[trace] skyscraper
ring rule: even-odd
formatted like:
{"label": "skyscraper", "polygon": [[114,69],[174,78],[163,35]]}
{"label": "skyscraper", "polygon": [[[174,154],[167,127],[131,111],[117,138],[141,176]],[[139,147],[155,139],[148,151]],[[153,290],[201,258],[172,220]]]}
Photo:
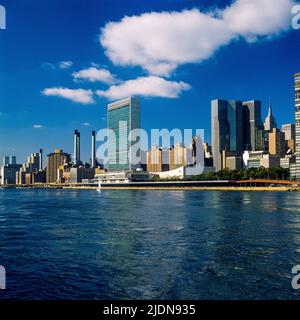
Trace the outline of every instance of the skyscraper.
{"label": "skyscraper", "polygon": [[15,165],[16,163],[16,156],[4,156],[3,161],[3,166],[11,164],[9,165]]}
{"label": "skyscraper", "polygon": [[296,140],[295,147],[296,159],[296,163],[290,165],[290,175],[291,179],[295,179],[300,180],[300,73],[296,73],[294,76],[294,86],[295,108],[295,142]]}
{"label": "skyscraper", "polygon": [[56,149],[54,153],[51,153],[47,155],[46,166],[46,179],[47,183],[56,183],[58,178],[58,170],[61,165],[71,162],[71,157],[69,154],[65,153],[60,149]]}
{"label": "skyscraper", "polygon": [[243,151],[243,109],[242,102],[233,100],[229,100],[231,101],[217,99],[211,102],[212,128],[212,149],[213,153],[214,165],[217,172],[223,168],[222,161],[222,151],[232,151],[237,155],[241,155]]}
{"label": "skyscraper", "polygon": [[16,174],[20,168],[22,166],[16,163],[16,157],[14,156],[5,156],[3,159],[3,166],[1,167],[0,174],[0,181],[1,185],[15,185],[16,183]]}
{"label": "skyscraper", "polygon": [[272,132],[270,133],[269,134],[269,154],[272,155],[280,157],[284,157],[286,151],[285,134],[282,132],[277,128],[273,128]]}
{"label": "skyscraper", "polygon": [[293,153],[294,151],[295,153],[295,125],[293,124],[286,124],[282,125],[282,131],[285,135],[285,139],[288,149],[291,149]]}
{"label": "skyscraper", "polygon": [[3,166],[5,166],[11,164],[10,160],[10,156],[4,156],[3,159]]}
{"label": "skyscraper", "polygon": [[270,103],[269,105],[268,114],[265,120],[264,127],[264,128],[266,132],[272,132],[274,128],[277,128],[277,124],[272,112],[272,108]]}
{"label": "skyscraper", "polygon": [[161,148],[157,146],[153,146],[147,153],[147,170],[150,172],[159,172],[168,171],[169,169],[169,150]]}
{"label": "skyscraper", "polygon": [[108,171],[124,171],[136,169],[140,164],[139,155],[135,155],[131,149],[131,148],[136,142],[130,140],[131,131],[135,129],[140,130],[140,103],[138,99],[131,97],[112,103],[108,105],[107,113],[108,129],[110,130],[108,136]]}
{"label": "skyscraper", "polygon": [[244,150],[251,151],[256,151],[263,150],[264,134],[264,125],[261,118],[261,102],[257,100],[253,100],[249,101],[243,102],[243,144]]}
{"label": "skyscraper", "polygon": [[298,157],[300,157],[300,73],[296,73],[294,77],[294,85],[295,105],[295,137],[296,143],[295,148],[297,154],[298,152]]}
{"label": "skyscraper", "polygon": [[78,165],[80,162],[80,132],[77,130],[75,130],[74,133],[74,149],[73,154],[74,152],[73,159],[74,165]]}
{"label": "skyscraper", "polygon": [[242,154],[243,152],[243,109],[242,102],[234,100],[230,100],[228,101],[227,110],[227,116],[229,124],[230,130],[230,151],[236,152],[238,154]]}
{"label": "skyscraper", "polygon": [[16,177],[16,183],[19,185],[29,185],[35,182],[45,182],[45,174],[44,170],[42,173],[42,151],[41,149],[39,153],[34,153],[30,154],[27,158],[27,162],[23,164],[19,171],[17,172]]}

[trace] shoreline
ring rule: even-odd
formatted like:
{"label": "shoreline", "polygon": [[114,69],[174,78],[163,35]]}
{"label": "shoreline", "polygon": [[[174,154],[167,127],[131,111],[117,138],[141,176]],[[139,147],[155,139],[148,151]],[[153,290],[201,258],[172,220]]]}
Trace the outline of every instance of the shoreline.
{"label": "shoreline", "polygon": [[[284,187],[238,187],[234,186],[220,187],[202,187],[192,186],[188,187],[170,186],[110,186],[102,186],[101,190],[105,191],[106,190],[158,190],[156,191],[163,190],[171,190],[178,191],[176,190],[182,191],[186,190],[187,191],[228,191],[230,192],[247,191],[260,192],[258,191],[279,192],[295,192],[300,191],[300,188]],[[90,186],[39,186],[21,187],[19,186],[14,189],[37,189],[44,190],[42,189],[48,190],[52,189],[55,190],[59,189],[70,190],[92,190],[96,191],[98,187]]]}

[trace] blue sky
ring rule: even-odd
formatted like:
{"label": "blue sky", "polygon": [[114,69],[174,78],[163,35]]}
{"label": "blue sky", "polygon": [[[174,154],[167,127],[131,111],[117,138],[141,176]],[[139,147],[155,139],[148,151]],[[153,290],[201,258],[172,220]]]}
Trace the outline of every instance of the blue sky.
{"label": "blue sky", "polygon": [[[204,128],[207,139],[210,143],[210,100],[217,98],[249,100],[258,99],[263,101],[262,118],[266,117],[268,100],[271,96],[274,115],[279,124],[293,122],[293,74],[300,71],[299,48],[300,30],[289,30],[284,16],[276,25],[262,25],[251,16],[251,26],[230,23],[227,31],[214,33],[217,26],[209,27],[204,34],[199,34],[199,48],[188,40],[194,38],[198,40],[196,32],[190,25],[185,26],[183,21],[195,18],[200,23],[204,18],[200,13],[217,12],[216,8],[224,11],[227,5],[233,8],[228,14],[231,22],[240,8],[234,7],[231,1],[213,1],[189,0],[89,0],[52,0],[34,1],[0,0],[7,10],[7,30],[0,30],[0,156],[15,154],[19,162],[23,162],[28,154],[42,148],[48,153],[59,147],[70,153],[72,152],[72,135],[75,128],[81,131],[83,160],[88,161],[90,149],[90,133],[92,129],[98,130],[106,126],[106,105],[113,97],[133,87],[141,89],[142,115],[142,127],[147,130],[154,128]],[[92,103],[81,103],[53,94],[44,95],[46,89],[54,88],[80,89],[93,92]],[[107,70],[114,79],[100,78],[93,82],[77,72],[90,69]],[[144,22],[152,20],[156,34],[151,38],[151,30],[143,30]],[[99,36],[107,31],[108,41],[100,42]],[[136,20],[120,21],[126,16],[136,16]],[[114,27],[103,29],[109,21],[115,22]],[[217,44],[212,43],[211,37],[221,36]],[[208,51],[204,54],[202,45],[207,40]],[[146,48],[148,39],[153,45],[150,51]],[[62,68],[61,61],[72,61]],[[141,82],[127,83],[141,77]],[[111,86],[117,86],[114,92],[108,91]],[[291,0],[274,0],[281,2],[291,3]],[[175,43],[169,43],[164,39],[174,39]],[[280,7],[274,14],[283,14]],[[170,20],[169,28],[162,24]],[[139,44],[139,50],[129,51]],[[144,89],[152,87],[150,94]],[[155,69],[163,61],[162,68]],[[147,57],[143,57],[143,52],[148,52]],[[76,71],[80,79],[75,80]],[[118,42],[117,52],[113,51]],[[191,34],[184,32],[191,29]],[[155,49],[158,44],[163,47]],[[168,13],[162,17],[162,12]],[[179,29],[182,24],[183,32]],[[166,63],[167,71],[163,68]],[[253,26],[259,29],[252,30]]]}

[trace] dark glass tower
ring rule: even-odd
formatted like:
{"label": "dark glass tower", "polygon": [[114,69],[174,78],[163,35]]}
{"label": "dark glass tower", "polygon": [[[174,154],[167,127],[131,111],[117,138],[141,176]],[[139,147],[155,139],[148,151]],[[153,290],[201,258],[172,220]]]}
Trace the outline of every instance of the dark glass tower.
{"label": "dark glass tower", "polygon": [[264,125],[262,121],[261,114],[261,102],[257,100],[253,100],[249,101],[243,102],[243,146],[244,150],[251,151],[259,151],[264,149]]}
{"label": "dark glass tower", "polygon": [[214,165],[217,171],[222,170],[222,151],[228,151],[235,152],[237,156],[243,154],[243,115],[242,102],[233,100],[228,101],[226,100],[220,100],[218,99],[211,102],[212,130],[212,149],[213,153]]}

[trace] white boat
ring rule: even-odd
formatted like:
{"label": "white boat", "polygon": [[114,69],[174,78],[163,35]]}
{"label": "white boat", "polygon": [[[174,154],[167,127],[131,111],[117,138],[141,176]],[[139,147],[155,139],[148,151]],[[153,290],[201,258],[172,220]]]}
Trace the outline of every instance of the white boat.
{"label": "white boat", "polygon": [[101,192],[101,187],[102,189],[101,185],[101,181],[99,178],[98,183],[98,185],[97,192]]}

